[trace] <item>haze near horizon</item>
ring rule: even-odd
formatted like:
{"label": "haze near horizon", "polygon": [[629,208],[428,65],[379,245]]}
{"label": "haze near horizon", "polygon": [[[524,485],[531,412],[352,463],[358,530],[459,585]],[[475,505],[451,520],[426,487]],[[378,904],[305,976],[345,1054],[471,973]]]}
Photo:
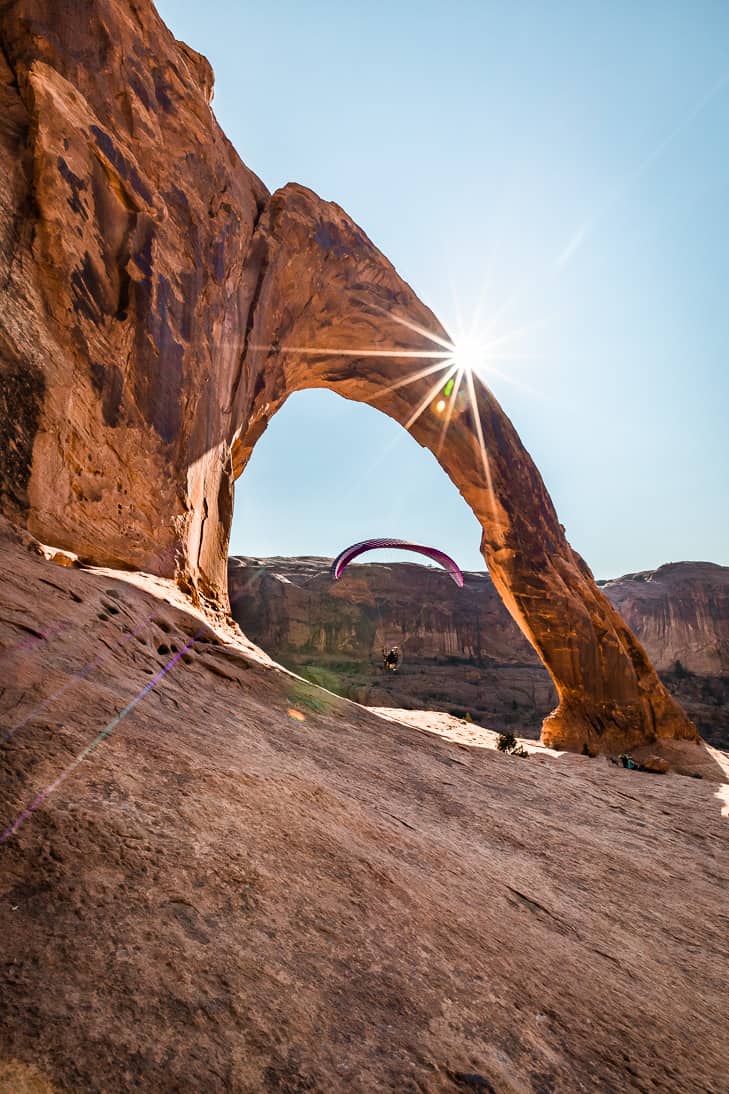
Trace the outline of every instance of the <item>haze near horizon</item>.
{"label": "haze near horizon", "polygon": [[[586,4],[406,3],[282,3],[264,7],[219,0],[202,9],[190,0],[159,0],[158,9],[175,34],[209,57],[216,74],[215,114],[245,162],[272,190],[292,179],[343,205],[452,333],[482,308],[480,329],[503,341],[504,355],[484,377],[511,418],[545,480],[570,541],[600,578],[687,558],[729,564],[728,312],[723,299],[729,268],[729,156],[724,135],[729,121],[729,8],[711,3]],[[347,543],[376,534],[434,541],[468,569],[483,569],[478,523],[433,458],[384,415],[323,391],[295,395],[274,418],[237,485],[231,553],[255,555],[335,554]]]}

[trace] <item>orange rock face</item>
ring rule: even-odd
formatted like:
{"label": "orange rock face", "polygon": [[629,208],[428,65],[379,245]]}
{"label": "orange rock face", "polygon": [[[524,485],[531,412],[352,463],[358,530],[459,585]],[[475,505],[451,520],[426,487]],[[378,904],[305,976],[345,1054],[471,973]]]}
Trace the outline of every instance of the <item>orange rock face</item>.
{"label": "orange rock face", "polygon": [[217,126],[210,109],[212,78],[207,61],[171,36],[148,1],[95,0],[84,6],[52,0],[4,3],[0,17],[0,280],[3,296],[0,318],[0,491],[3,512],[43,540],[89,559],[171,575],[198,600],[226,604],[226,562],[233,484],[270,418],[294,390],[325,386],[349,398],[370,403],[402,423],[438,459],[482,524],[482,549],[498,592],[553,677],[561,703],[544,724],[543,739],[552,746],[598,750],[631,747],[658,737],[694,737],[696,729],[662,686],[642,648],[596,586],[588,568],[567,542],[542,479],[510,422],[486,387],[475,381],[476,414],[465,399],[456,405],[446,443],[441,447],[442,418],[429,409],[430,377],[393,387],[422,361],[369,355],[373,350],[432,351],[433,342],[400,321],[447,336],[384,257],[340,208],[293,184],[271,196],[239,159]]}
{"label": "orange rock face", "polygon": [[50,0],[3,4],[0,25],[4,49],[0,59],[0,281],[3,297],[0,339],[3,373],[1,488],[3,510],[45,540],[91,558],[183,577],[213,598],[219,589],[206,579],[225,550],[231,505],[228,436],[231,430],[229,397],[240,368],[240,348],[249,310],[243,275],[253,229],[269,192],[239,159],[215,123],[209,105],[213,80],[208,62],[172,37],[150,4],[102,0],[84,6]]}

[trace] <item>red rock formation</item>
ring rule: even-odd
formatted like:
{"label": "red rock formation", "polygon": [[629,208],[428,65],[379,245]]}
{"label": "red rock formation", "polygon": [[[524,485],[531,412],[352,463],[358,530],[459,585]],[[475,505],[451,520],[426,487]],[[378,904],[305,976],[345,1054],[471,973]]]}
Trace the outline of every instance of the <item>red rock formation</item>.
{"label": "red rock formation", "polygon": [[[292,184],[272,196],[239,160],[209,112],[212,76],[205,60],[172,38],[148,1],[92,0],[85,6],[54,0],[10,0],[0,8],[2,52],[0,179],[0,282],[4,286],[0,336],[3,377],[2,510],[44,540],[92,559],[176,575],[183,588],[214,603],[225,603],[225,568],[233,483],[270,417],[293,390],[320,386],[380,407],[436,453],[442,422],[428,410],[427,379],[389,391],[403,375],[403,360],[332,355],[359,347],[422,351],[433,343],[397,322],[398,315],[443,337],[442,328],[376,248],[339,208]],[[694,737],[696,730],[662,686],[642,648],[597,588],[588,567],[570,547],[536,468],[491,392],[476,382],[477,411],[459,403],[439,460],[482,524],[484,554],[498,592],[551,673],[561,702],[544,726],[544,741],[564,747],[624,748],[658,737]],[[319,357],[288,352],[292,345],[328,350]],[[481,457],[480,429],[488,450],[489,474]],[[423,403],[427,410],[411,425],[413,411]]]}
{"label": "red rock formation", "polygon": [[269,194],[243,164],[216,125],[210,109],[212,73],[206,60],[173,38],[150,4],[100,0],[83,6],[51,0],[3,3],[0,27],[3,78],[0,84],[0,282],[3,294],[0,340],[3,370],[0,471],[3,510],[43,539],[94,559],[180,576],[214,598],[220,592],[212,576],[225,550],[231,505],[230,460],[225,438],[231,431],[229,393],[240,368],[240,348],[249,305],[241,279],[256,219]]}

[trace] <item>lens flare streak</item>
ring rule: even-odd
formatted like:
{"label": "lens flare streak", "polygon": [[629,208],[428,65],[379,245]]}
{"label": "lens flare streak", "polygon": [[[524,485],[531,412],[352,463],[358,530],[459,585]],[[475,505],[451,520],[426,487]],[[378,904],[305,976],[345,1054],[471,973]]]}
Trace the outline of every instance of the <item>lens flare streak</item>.
{"label": "lens flare streak", "polygon": [[444,379],[442,376],[429,390],[424,398],[410,417],[405,424],[405,428],[409,430],[436,396],[441,389],[455,374],[457,370],[457,366],[453,364]]}
{"label": "lens flare streak", "polygon": [[378,398],[409,385],[421,379],[434,374],[445,369],[448,364],[449,358],[445,358],[436,364],[429,367],[410,374],[405,378],[394,383],[380,390],[373,398]]}
{"label": "lens flare streak", "polygon": [[[449,347],[449,351],[428,351],[372,349],[340,349],[328,347],[315,348],[311,347],[305,347],[286,346],[280,348],[280,352],[291,353],[312,357],[331,356],[394,358],[414,358],[419,359],[432,358],[445,359],[453,352],[453,347]],[[262,347],[253,347],[266,350],[274,347]]]}
{"label": "lens flare streak", "polygon": [[447,433],[452,417],[455,404],[459,393],[464,371],[462,367],[457,370],[455,377],[446,384],[445,391],[450,390],[447,397],[448,403],[436,451],[436,456],[440,457],[443,449]]}
{"label": "lens flare streak", "polygon": [[26,639],[12,646],[0,651],[0,662],[27,649],[40,645],[44,642],[48,642],[74,625],[65,621],[54,625],[45,632],[41,632],[32,635]]}
{"label": "lens flare streak", "polygon": [[57,690],[39,703],[18,723],[7,731],[0,740],[0,744],[4,744],[27,725],[36,716],[55,702],[73,685],[87,678],[91,672],[105,662],[121,647],[132,638],[139,634],[148,623],[153,619],[154,613],[152,613],[134,630],[126,633],[116,641],[112,649],[98,656],[75,673]]}
{"label": "lens flare streak", "polygon": [[120,713],[115,716],[60,774],[57,778],[42,791],[35,798],[0,835],[0,845],[6,843],[32,815],[36,811],[40,808],[52,793],[59,788],[62,784],[84,760],[92,752],[102,743],[134,708],[146,697],[205,632],[201,630],[178,651],[126,706]]}
{"label": "lens flare streak", "polygon": [[489,494],[493,504],[494,497],[494,493],[490,467],[484,439],[482,426],[472,373],[467,371],[466,376],[466,381],[469,391],[471,405],[474,411],[473,416],[474,423]]}

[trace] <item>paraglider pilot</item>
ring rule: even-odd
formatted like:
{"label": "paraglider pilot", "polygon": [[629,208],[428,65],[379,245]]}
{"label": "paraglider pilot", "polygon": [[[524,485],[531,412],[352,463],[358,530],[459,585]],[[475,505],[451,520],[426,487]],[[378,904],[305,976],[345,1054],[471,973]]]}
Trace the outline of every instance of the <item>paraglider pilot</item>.
{"label": "paraglider pilot", "polygon": [[383,650],[384,658],[384,666],[385,670],[396,672],[400,662],[400,652],[398,647],[395,646],[388,649]]}

